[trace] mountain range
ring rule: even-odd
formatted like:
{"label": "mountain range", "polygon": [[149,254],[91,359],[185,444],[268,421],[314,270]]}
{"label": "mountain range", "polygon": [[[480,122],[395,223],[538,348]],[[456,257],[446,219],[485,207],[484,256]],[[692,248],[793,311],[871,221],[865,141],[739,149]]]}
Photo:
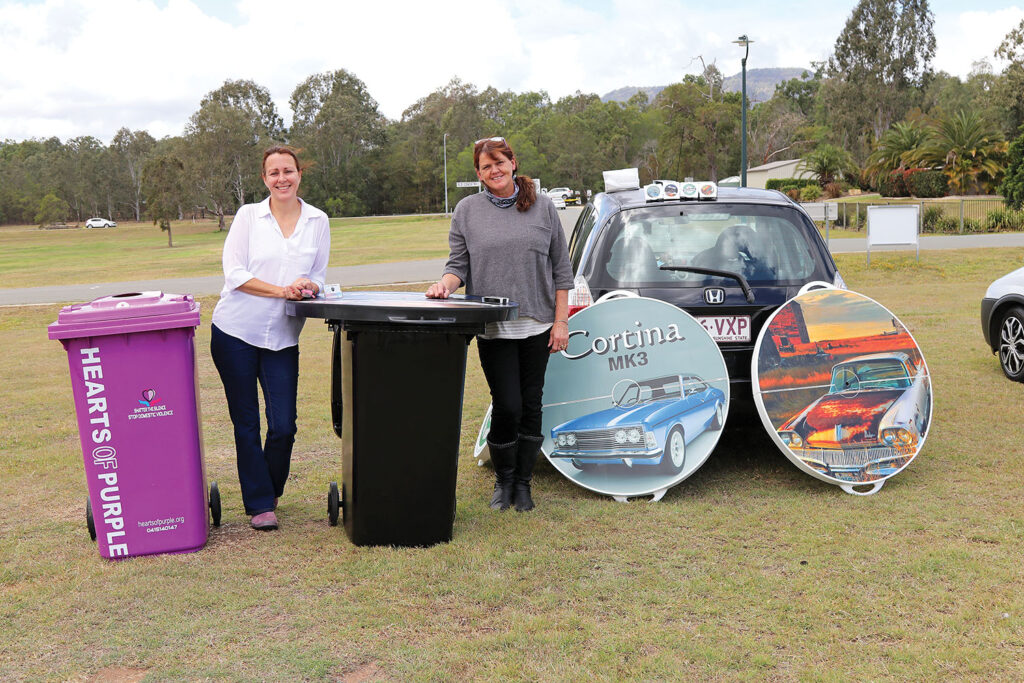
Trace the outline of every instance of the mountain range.
{"label": "mountain range", "polygon": [[[798,68],[760,68],[747,70],[747,96],[749,101],[753,103],[765,101],[771,98],[778,84],[793,78],[799,78],[806,71],[810,73],[810,69]],[[626,102],[637,92],[644,91],[647,95],[650,102],[667,86],[662,85],[642,87],[629,86],[616,89],[600,97],[603,102],[615,101]],[[742,74],[738,73],[723,79],[723,89],[727,92],[740,92],[742,85]]]}

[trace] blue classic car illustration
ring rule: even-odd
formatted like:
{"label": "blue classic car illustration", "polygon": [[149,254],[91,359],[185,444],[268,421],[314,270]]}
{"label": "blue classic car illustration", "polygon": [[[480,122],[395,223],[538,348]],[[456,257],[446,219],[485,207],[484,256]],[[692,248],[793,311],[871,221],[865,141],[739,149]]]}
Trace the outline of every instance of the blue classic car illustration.
{"label": "blue classic car illustration", "polygon": [[554,448],[550,457],[569,460],[577,470],[590,470],[610,464],[658,466],[664,472],[674,474],[681,472],[685,463],[686,446],[707,429],[721,429],[724,419],[726,398],[723,391],[711,386],[698,376],[690,374],[665,376],[639,381],[624,379],[616,384],[612,392],[613,407],[578,417],[552,428]]}
{"label": "blue classic car illustration", "polygon": [[869,481],[894,474],[915,456],[927,431],[930,412],[930,388],[924,363],[918,364],[902,351],[858,356],[833,366],[830,385],[827,392],[783,424],[777,431],[782,442],[808,465],[825,474],[848,481]]}

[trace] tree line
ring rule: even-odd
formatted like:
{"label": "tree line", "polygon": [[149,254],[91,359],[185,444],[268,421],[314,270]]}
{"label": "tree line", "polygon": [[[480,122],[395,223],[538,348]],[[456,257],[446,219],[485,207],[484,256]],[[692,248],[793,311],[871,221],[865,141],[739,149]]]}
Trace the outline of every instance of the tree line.
{"label": "tree line", "polygon": [[[553,101],[545,91],[518,92],[483,89],[456,79],[416,101],[395,121],[385,117],[359,77],[343,69],[312,75],[297,85],[288,100],[294,118],[287,127],[266,88],[250,80],[230,80],[203,97],[181,135],[157,140],[146,131],[118,130],[108,146],[91,136],[0,142],[0,223],[37,223],[98,217],[166,220],[201,213],[223,217],[266,194],[257,173],[263,148],[282,142],[300,148],[304,165],[303,197],[334,216],[434,212],[445,208],[444,149],[447,153],[449,205],[466,194],[454,182],[473,179],[472,144],[479,138],[503,134],[516,151],[522,171],[547,185],[600,190],[602,170],[636,166],[643,180],[690,177],[714,180],[739,173],[741,95],[723,91],[723,76],[712,61],[700,75],[688,75],[650,99],[642,91],[625,102],[602,102],[596,94],[578,92]],[[1024,23],[1009,31],[993,56],[1007,63],[999,73],[984,59],[964,79],[931,69],[935,48],[932,14],[926,0],[861,0],[851,13],[828,58],[798,78],[781,83],[770,100],[750,106],[748,117],[748,165],[802,157],[822,182],[875,189],[910,169],[941,171],[953,192],[1024,189],[1024,168],[1018,159],[1024,143],[1011,144],[1024,130]]]}

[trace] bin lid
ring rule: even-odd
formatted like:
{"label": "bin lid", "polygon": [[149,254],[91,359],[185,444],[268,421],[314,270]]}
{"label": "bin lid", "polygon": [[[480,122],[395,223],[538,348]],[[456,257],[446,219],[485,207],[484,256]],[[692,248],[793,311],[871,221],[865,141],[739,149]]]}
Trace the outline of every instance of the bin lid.
{"label": "bin lid", "polygon": [[199,306],[192,294],[175,294],[158,291],[124,293],[102,297],[87,303],[75,304],[63,308],[58,315],[58,320],[48,327],[49,338],[54,339],[145,331],[199,325]]}
{"label": "bin lid", "polygon": [[287,301],[285,307],[286,313],[295,317],[316,318],[331,320],[404,324],[473,324],[517,319],[519,304],[502,297],[490,297],[467,295],[453,295],[447,299],[429,299],[419,292],[359,291],[345,293],[338,298],[301,301]]}

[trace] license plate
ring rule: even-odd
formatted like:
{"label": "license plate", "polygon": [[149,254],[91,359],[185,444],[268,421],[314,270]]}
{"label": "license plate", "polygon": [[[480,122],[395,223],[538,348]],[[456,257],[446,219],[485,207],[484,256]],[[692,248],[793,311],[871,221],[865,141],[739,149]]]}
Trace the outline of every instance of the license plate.
{"label": "license plate", "polygon": [[716,342],[751,342],[751,333],[750,316],[696,316],[696,320],[700,323]]}

